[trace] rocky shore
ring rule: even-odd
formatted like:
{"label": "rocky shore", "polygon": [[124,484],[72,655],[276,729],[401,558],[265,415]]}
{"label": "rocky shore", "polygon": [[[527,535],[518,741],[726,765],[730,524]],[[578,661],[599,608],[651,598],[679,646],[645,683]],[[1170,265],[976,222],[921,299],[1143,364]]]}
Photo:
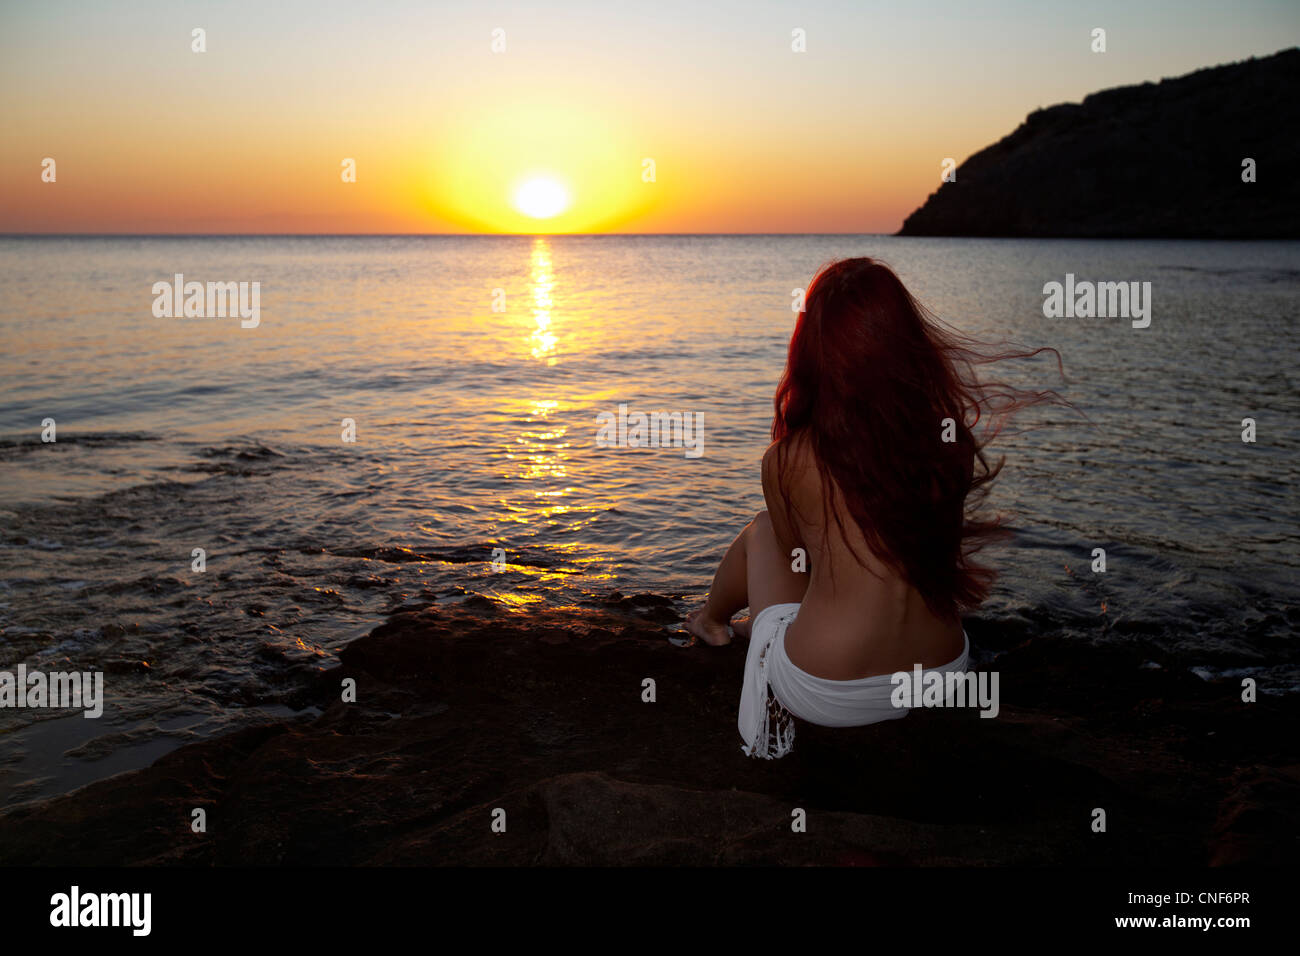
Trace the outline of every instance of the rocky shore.
{"label": "rocky shore", "polygon": [[[1000,671],[1000,716],[982,720],[975,711],[932,710],[868,728],[834,731],[800,724],[794,752],[782,761],[756,761],[742,755],[735,720],[746,645],[677,647],[665,638],[679,615],[665,597],[614,595],[607,607],[512,612],[481,598],[405,611],[350,645],[307,695],[322,713],[183,746],[146,769],[104,780],[63,797],[15,807],[0,817],[0,865],[450,864],[1185,865],[1293,862],[1297,848],[1300,771],[1293,736],[1300,703],[1291,698],[1242,703],[1236,681],[1209,682],[1120,649],[1086,647],[1044,634],[1026,638],[982,633],[979,620],[968,622],[976,668]],[[207,833],[190,830],[193,809],[206,810]],[[1095,807],[1106,811],[1106,832],[1092,831]],[[356,702],[341,700],[346,678],[356,680]],[[796,809],[806,811],[806,832],[791,831]],[[654,702],[644,701],[646,679],[654,680]]]}

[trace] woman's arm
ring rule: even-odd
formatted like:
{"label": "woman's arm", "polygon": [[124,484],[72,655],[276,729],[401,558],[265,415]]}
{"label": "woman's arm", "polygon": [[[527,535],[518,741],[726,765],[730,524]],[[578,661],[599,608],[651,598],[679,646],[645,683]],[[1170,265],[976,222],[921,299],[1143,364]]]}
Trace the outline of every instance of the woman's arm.
{"label": "woman's arm", "polygon": [[[778,445],[774,442],[763,455],[761,471],[762,477],[762,486],[766,505],[775,535],[783,553],[788,556],[799,544],[795,529],[791,527],[786,498],[779,479],[778,456]],[[789,474],[798,473],[798,461],[792,461],[787,457],[786,465]]]}

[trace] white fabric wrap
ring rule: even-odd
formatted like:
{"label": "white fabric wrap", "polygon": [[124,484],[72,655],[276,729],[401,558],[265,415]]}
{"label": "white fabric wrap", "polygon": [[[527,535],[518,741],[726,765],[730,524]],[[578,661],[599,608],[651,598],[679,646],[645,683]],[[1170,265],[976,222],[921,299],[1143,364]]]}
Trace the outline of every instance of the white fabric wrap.
{"label": "white fabric wrap", "polygon": [[[743,740],[742,750],[746,755],[767,759],[778,759],[791,751],[796,730],[792,716],[825,727],[859,726],[905,717],[910,708],[893,706],[891,698],[895,686],[892,673],[848,681],[833,681],[807,674],[790,661],[784,650],[784,633],[799,611],[799,604],[789,603],[766,607],[753,621],[738,718],[738,728]],[[963,631],[964,646],[962,654],[951,663],[924,672],[966,671],[969,661],[970,641]]]}

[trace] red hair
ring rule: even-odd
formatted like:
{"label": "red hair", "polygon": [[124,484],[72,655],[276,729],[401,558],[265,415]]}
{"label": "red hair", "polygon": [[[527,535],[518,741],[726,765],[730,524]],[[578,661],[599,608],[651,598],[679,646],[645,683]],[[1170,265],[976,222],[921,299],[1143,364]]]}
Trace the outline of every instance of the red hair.
{"label": "red hair", "polygon": [[[842,534],[844,517],[831,504],[835,487],[873,554],[915,587],[933,612],[946,619],[979,606],[987,596],[996,574],[972,561],[977,550],[1003,534],[1001,518],[980,516],[979,510],[1004,462],[988,463],[984,450],[1013,411],[1040,402],[1069,405],[1053,391],[1026,391],[977,379],[975,367],[1008,358],[1028,358],[1045,351],[1061,357],[1051,348],[988,353],[977,342],[946,326],[914,299],[890,267],[870,258],[850,258],[825,266],[812,281],[790,342],[787,364],[775,395],[772,437],[777,444],[777,471],[789,518],[794,514],[786,476],[787,439],[806,439],[821,477],[824,509],[833,511]],[[973,429],[982,419],[985,424],[979,437]]]}

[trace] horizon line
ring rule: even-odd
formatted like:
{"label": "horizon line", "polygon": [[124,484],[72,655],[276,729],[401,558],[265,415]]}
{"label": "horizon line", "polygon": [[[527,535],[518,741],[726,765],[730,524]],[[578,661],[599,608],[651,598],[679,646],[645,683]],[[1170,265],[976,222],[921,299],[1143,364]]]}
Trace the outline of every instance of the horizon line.
{"label": "horizon line", "polygon": [[929,239],[970,239],[1016,241],[1095,241],[1118,242],[1128,241],[1221,242],[1297,242],[1300,236],[1100,236],[904,235],[899,232],[692,232],[632,233],[613,232],[597,233],[166,233],[0,232],[0,239],[166,239],[256,238],[279,239],[437,238],[441,239],[652,238],[716,238],[831,237]]}
{"label": "horizon line", "polygon": [[253,238],[362,238],[366,237],[399,238],[562,238],[567,237],[588,238],[611,237],[686,237],[709,236],[729,237],[794,236],[897,236],[895,232],[793,232],[670,232],[522,233],[350,232],[331,233],[276,232],[0,232],[0,238]]}

